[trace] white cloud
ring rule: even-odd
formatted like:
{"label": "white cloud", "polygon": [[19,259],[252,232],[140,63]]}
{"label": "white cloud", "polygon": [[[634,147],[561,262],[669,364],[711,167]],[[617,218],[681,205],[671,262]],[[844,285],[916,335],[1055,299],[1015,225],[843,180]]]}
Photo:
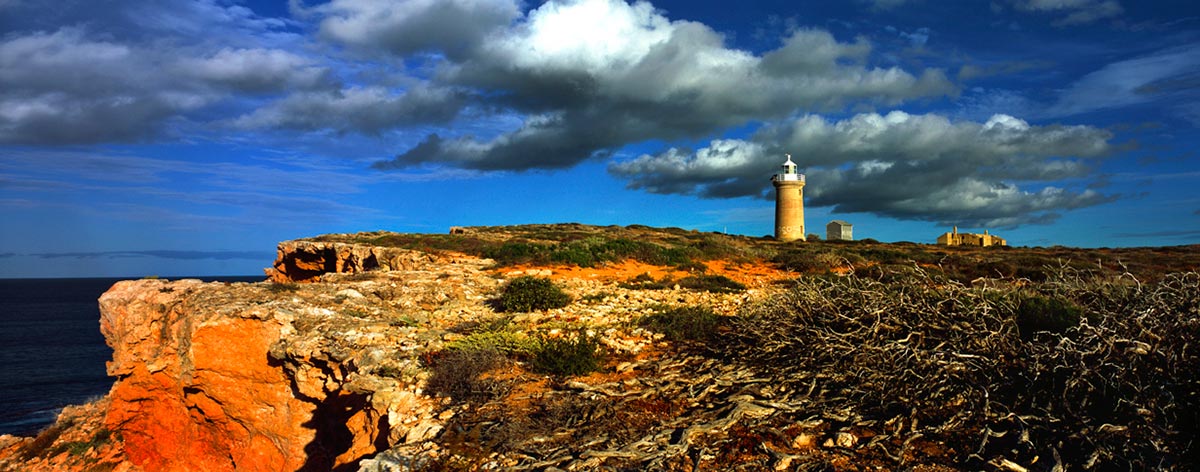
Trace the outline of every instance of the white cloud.
{"label": "white cloud", "polygon": [[[624,75],[639,64],[647,55],[670,40],[677,26],[656,12],[651,4],[642,2],[630,5],[617,1],[578,1],[566,3],[548,3],[530,13],[524,24],[508,35],[487,46],[486,54],[500,54],[499,61],[510,61],[519,68],[571,71],[581,71],[595,75]],[[708,57],[707,59],[719,63],[732,58]]]}
{"label": "white cloud", "polygon": [[1065,116],[1097,110],[1131,106],[1148,103],[1169,103],[1176,106],[1183,104],[1200,105],[1200,42],[1156,52],[1152,54],[1113,63],[1086,75],[1068,87],[1060,96],[1057,102],[1046,111],[1049,116]]}
{"label": "white cloud", "polygon": [[899,68],[879,68],[866,65],[871,45],[862,38],[849,43],[837,41],[828,31],[805,29],[793,32],[779,48],[761,55],[726,47],[723,36],[700,23],[670,20],[646,2],[628,4],[620,0],[580,0],[547,3],[529,13],[525,21],[496,34],[473,55],[443,65],[437,80],[474,90],[497,106],[527,114],[531,118],[518,130],[484,142],[470,137],[429,137],[426,142],[379,167],[399,168],[431,161],[478,169],[562,168],[595,156],[606,155],[627,144],[650,139],[672,139],[702,136],[751,121],[780,118],[801,110],[830,110],[858,102],[893,104],[916,98],[954,93],[954,87],[940,70],[928,69],[915,75]]}

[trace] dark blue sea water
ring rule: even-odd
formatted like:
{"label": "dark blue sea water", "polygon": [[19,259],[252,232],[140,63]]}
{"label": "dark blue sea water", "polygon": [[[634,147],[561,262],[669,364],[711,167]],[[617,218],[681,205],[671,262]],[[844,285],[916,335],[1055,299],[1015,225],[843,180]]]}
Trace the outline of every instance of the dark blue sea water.
{"label": "dark blue sea water", "polygon": [[[99,311],[97,301],[100,295],[121,278],[85,278],[81,279],[0,279],[0,434],[32,435],[52,423],[63,406],[82,403],[108,393],[112,380],[105,374],[105,362],[111,359],[111,352],[99,331]],[[251,277],[196,277],[204,280],[235,281],[259,281],[263,276]]]}

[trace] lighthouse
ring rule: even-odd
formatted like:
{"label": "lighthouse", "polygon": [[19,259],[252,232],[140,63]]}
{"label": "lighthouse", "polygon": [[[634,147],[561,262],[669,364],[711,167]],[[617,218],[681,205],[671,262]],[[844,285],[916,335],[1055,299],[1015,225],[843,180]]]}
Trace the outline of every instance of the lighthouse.
{"label": "lighthouse", "polygon": [[775,226],[775,239],[786,242],[804,239],[805,235],[803,197],[803,188],[805,184],[805,176],[797,172],[797,167],[788,153],[787,160],[782,166],[782,171],[771,178],[776,191]]}

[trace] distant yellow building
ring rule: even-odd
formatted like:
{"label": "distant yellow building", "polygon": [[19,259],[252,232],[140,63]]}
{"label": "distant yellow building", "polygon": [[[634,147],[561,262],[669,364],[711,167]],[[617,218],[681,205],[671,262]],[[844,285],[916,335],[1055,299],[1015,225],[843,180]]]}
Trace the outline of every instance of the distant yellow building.
{"label": "distant yellow building", "polygon": [[985,247],[994,246],[1007,246],[1006,240],[997,236],[990,235],[986,229],[984,234],[966,233],[959,233],[956,226],[952,232],[945,233],[937,238],[937,243],[941,245],[956,246],[960,245]]}

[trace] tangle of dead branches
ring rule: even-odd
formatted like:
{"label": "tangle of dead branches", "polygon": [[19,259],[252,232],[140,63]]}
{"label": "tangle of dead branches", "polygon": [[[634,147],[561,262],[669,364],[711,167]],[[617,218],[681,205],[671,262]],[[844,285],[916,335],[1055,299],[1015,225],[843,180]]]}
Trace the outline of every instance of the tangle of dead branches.
{"label": "tangle of dead branches", "polygon": [[[858,276],[798,279],[796,287],[782,296],[752,306],[730,321],[730,328],[712,350],[731,361],[744,362],[805,394],[805,403],[830,415],[887,425],[885,433],[873,439],[900,463],[906,460],[905,451],[915,438],[941,445],[949,462],[978,469],[985,466],[1037,470],[1193,470],[1200,465],[1200,446],[1195,444],[1200,414],[1200,273],[1169,274],[1155,284],[1143,284],[1131,276],[1102,278],[1062,266],[1044,284],[1012,283],[986,288],[974,288],[918,270],[886,282]],[[1032,297],[1053,298],[1083,314],[1062,332],[1032,332],[1017,322],[1022,302]]]}

